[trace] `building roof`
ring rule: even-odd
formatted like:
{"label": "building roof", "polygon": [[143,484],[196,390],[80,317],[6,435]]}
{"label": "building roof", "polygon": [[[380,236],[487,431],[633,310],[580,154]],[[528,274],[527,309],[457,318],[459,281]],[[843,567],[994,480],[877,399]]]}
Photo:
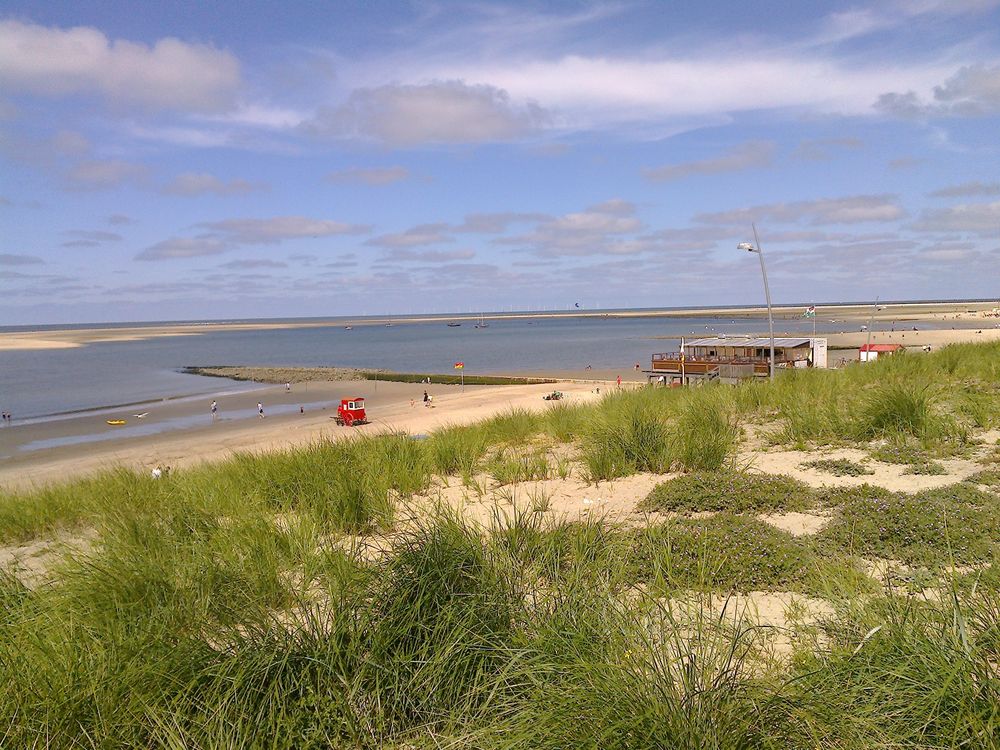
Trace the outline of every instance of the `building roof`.
{"label": "building roof", "polygon": [[[770,347],[770,337],[765,337],[730,336],[732,337],[713,337],[689,340],[685,342],[685,347],[697,346],[701,347],[710,346],[721,347],[725,346],[732,347],[751,347],[755,348]],[[774,342],[775,347],[789,348],[803,346],[810,346],[811,338],[775,337]]]}
{"label": "building roof", "polygon": [[865,344],[860,347],[860,351],[865,352],[870,352],[883,353],[894,352],[906,348],[902,345],[898,344]]}

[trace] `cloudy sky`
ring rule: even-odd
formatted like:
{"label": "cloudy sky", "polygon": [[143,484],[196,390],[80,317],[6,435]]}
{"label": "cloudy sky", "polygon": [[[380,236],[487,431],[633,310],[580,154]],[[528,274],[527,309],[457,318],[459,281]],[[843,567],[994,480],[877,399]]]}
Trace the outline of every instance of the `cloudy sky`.
{"label": "cloudy sky", "polygon": [[117,3],[110,0],[6,0],[0,14],[0,324],[370,314],[476,310],[757,303],[762,297],[756,257],[735,249],[757,223],[777,302],[997,297],[1000,283],[1000,0],[886,0],[882,2],[578,2],[462,3],[419,1]]}

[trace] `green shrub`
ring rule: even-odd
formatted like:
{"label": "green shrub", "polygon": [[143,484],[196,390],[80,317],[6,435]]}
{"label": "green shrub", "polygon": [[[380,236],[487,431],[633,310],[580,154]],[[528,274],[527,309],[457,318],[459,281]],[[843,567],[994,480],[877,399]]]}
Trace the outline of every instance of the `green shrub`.
{"label": "green shrub", "polygon": [[633,563],[638,578],[668,589],[713,589],[746,591],[761,589],[787,590],[805,580],[812,558],[809,549],[787,533],[756,519],[727,513],[721,513],[709,518],[697,519],[680,519],[636,532]]}
{"label": "green shrub", "polygon": [[804,510],[811,506],[814,494],[811,488],[799,481],[783,475],[771,475],[730,471],[726,472],[698,472],[673,478],[657,485],[639,506],[641,510],[690,512],[711,511],[728,511],[734,513],[765,513],[777,511]]}
{"label": "green shrub", "polygon": [[934,461],[926,461],[910,464],[903,472],[903,474],[920,475],[943,475],[947,473],[946,468],[941,463]]}
{"label": "green shrub", "polygon": [[847,504],[874,502],[888,502],[894,498],[895,494],[891,491],[879,486],[871,485],[867,483],[859,486],[845,487],[826,487],[816,490],[816,496],[819,504],[823,507],[836,507]]}
{"label": "green shrub", "polygon": [[871,475],[875,472],[862,464],[845,459],[819,459],[805,462],[800,466],[811,468],[838,476],[854,476]]}
{"label": "green shrub", "polygon": [[855,554],[898,559],[908,564],[919,564],[935,567],[954,562],[964,564],[979,562],[989,557],[1000,537],[1000,511],[991,497],[971,486],[960,485],[924,491],[916,495],[875,493],[859,493],[841,496],[832,520],[820,534],[821,540],[838,548]]}
{"label": "green shrub", "polygon": [[1000,491],[1000,469],[990,469],[975,473],[964,480],[966,483],[974,485],[984,485],[995,491]]}

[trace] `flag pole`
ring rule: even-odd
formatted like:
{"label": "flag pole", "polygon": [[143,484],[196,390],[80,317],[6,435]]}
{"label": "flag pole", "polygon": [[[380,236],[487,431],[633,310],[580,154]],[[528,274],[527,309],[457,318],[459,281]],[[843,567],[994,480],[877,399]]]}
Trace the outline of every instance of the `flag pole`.
{"label": "flag pole", "polygon": [[680,362],[681,364],[681,379],[682,377],[681,385],[684,386],[685,384],[685,340],[682,335],[681,342]]}

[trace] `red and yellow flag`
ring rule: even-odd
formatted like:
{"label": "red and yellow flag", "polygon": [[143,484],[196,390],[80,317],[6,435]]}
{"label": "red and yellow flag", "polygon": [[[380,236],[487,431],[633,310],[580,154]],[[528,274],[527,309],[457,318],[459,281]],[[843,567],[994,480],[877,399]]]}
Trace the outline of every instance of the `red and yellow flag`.
{"label": "red and yellow flag", "polygon": [[464,362],[456,362],[454,365],[454,369],[459,370],[464,369]]}

